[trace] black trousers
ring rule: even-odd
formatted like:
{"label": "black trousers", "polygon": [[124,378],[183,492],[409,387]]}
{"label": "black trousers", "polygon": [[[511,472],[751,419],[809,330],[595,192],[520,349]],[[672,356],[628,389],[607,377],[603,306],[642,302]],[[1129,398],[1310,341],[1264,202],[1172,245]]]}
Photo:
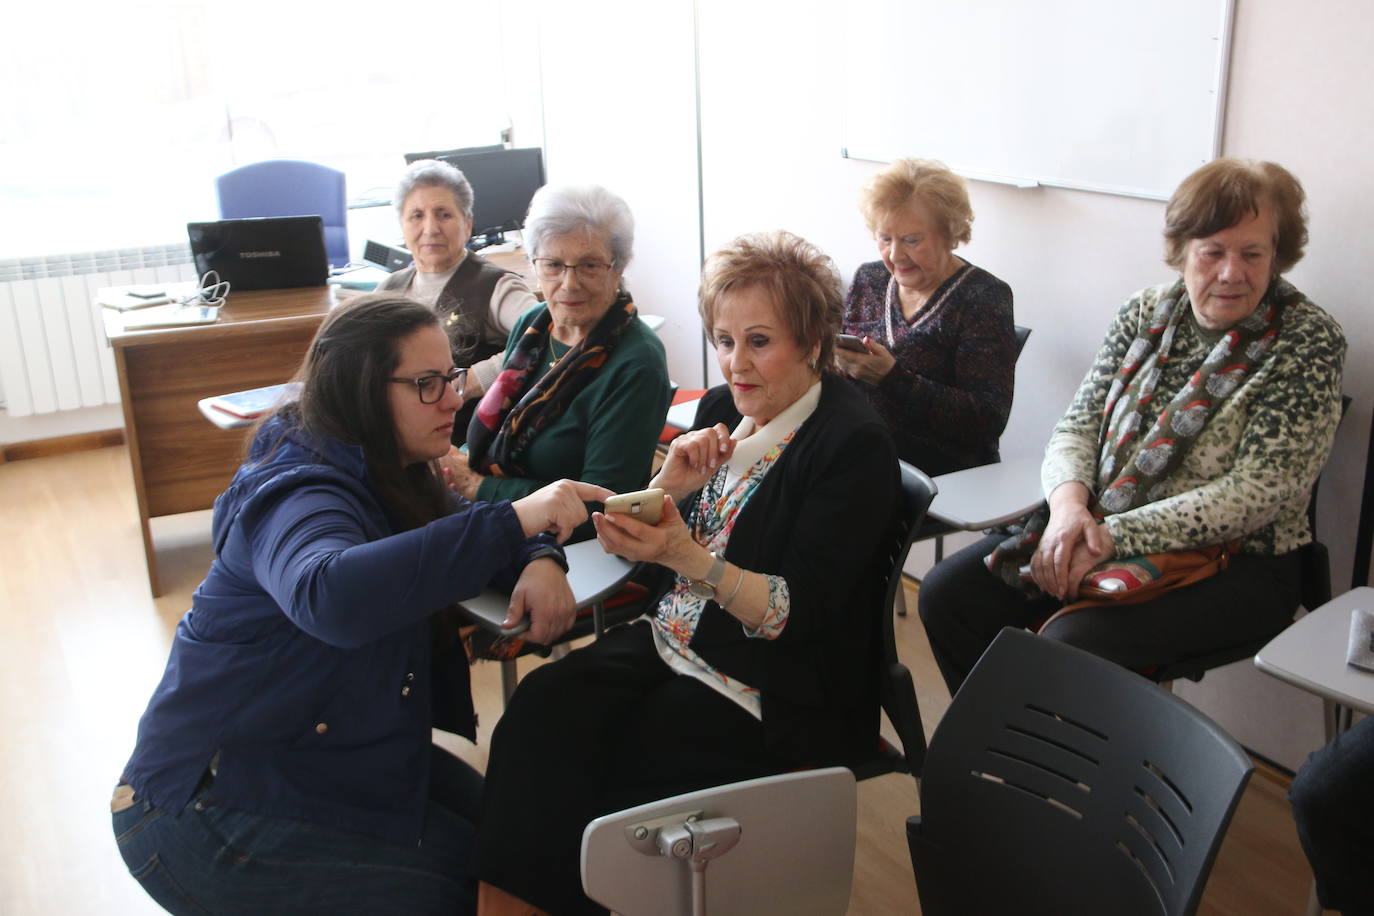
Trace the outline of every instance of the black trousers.
{"label": "black trousers", "polygon": [[[1228,568],[1204,580],[1138,604],[1084,608],[1059,618],[1046,629],[1045,636],[1077,646],[1139,672],[1277,634],[1291,622],[1300,600],[1300,567],[1298,551],[1276,557],[1234,555]],[[1051,596],[1028,598],[990,573],[982,561],[1004,536],[991,535],[945,559],[924,577],[919,594],[919,609],[936,661],[952,695],[999,631],[1005,626],[1034,627],[1064,604]]]}
{"label": "black trousers", "polygon": [[676,794],[785,771],[793,767],[764,749],[762,724],[741,707],[695,679],[674,673],[657,655],[647,622],[612,629],[596,642],[525,676],[493,733],[474,866],[476,876],[554,914],[606,912],[583,895],[579,867],[581,836],[588,822],[595,817]]}
{"label": "black trousers", "polygon": [[1309,757],[1294,779],[1289,795],[1302,846],[1312,867],[1321,906],[1353,916],[1374,914],[1374,737],[1374,718],[1366,718]]}

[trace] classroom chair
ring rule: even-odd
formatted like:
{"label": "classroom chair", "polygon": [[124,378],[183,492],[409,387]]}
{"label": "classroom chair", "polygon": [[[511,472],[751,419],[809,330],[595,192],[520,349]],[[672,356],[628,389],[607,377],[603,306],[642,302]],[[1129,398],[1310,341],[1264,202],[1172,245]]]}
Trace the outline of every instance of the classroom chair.
{"label": "classroom chair", "polygon": [[1109,913],[1119,916],[1185,916],[1195,913],[1222,839],[1254,765],[1240,746],[1204,714],[1131,671],[1077,648],[1008,627],[998,635],[958,691],[930,741],[920,788],[921,815],[907,819],[908,845],[924,915],[980,913],[1052,914]]}
{"label": "classroom chair", "polygon": [[331,267],[343,267],[349,263],[345,174],[325,165],[293,159],[274,159],[243,165],[219,176],[216,180],[220,217],[224,219],[309,215],[319,215],[323,221],[327,256]]}

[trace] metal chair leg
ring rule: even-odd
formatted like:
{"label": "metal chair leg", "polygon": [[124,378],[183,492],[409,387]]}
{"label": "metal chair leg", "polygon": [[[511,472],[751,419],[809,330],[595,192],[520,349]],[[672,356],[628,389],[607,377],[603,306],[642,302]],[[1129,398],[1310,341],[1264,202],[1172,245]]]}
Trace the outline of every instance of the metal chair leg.
{"label": "metal chair leg", "polygon": [[516,688],[518,681],[517,663],[515,659],[506,659],[501,662],[501,686],[503,702],[503,708],[507,707]]}

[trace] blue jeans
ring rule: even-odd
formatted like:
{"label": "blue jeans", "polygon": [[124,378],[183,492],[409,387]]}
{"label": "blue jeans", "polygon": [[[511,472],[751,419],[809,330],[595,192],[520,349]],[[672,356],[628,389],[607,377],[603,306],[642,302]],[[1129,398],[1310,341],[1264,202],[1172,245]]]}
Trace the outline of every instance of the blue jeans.
{"label": "blue jeans", "polygon": [[1321,905],[1352,916],[1374,915],[1374,717],[1364,719],[1311,756],[1296,775],[1289,794],[1301,844],[1312,866]]}
{"label": "blue jeans", "polygon": [[206,800],[209,780],[180,812],[164,811],[135,796],[132,806],[113,814],[113,826],[121,853],[131,873],[158,904],[173,914],[244,914],[361,913],[450,914],[475,912],[475,882],[467,875],[474,828],[471,818],[481,792],[481,776],[457,759],[435,747],[431,793],[422,838],[417,845],[402,844],[306,822],[242,812],[213,805]]}

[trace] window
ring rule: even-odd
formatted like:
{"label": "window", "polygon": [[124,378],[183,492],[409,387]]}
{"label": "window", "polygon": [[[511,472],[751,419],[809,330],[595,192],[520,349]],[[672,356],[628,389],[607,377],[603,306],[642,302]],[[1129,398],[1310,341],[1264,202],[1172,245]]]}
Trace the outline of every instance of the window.
{"label": "window", "polygon": [[218,218],[213,179],[225,170],[264,158],[289,157],[321,162],[346,171],[350,198],[387,198],[404,165],[404,152],[498,143],[515,118],[539,106],[508,74],[528,65],[499,2],[365,4],[354,0],[311,6],[261,0],[155,1],[101,6],[28,5],[7,14],[0,84],[11,89],[0,113],[0,258],[159,244],[184,240],[186,221]]}

